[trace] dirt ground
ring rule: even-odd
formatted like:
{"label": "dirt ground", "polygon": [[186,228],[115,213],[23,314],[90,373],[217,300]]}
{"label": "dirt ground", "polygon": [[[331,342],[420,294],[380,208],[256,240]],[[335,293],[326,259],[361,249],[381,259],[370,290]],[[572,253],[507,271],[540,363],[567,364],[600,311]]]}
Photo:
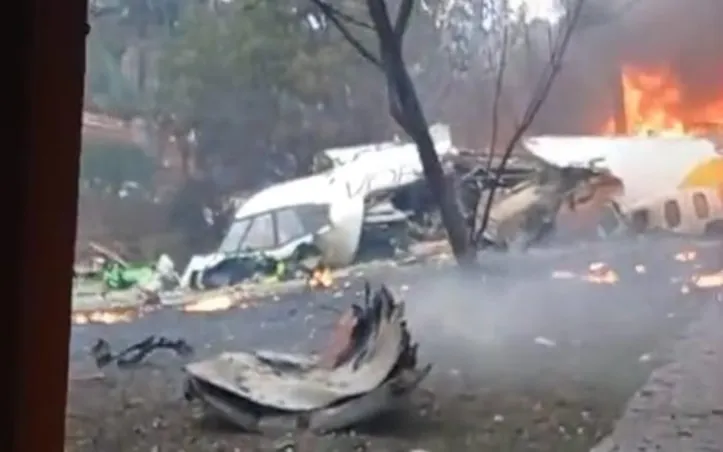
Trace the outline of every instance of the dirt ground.
{"label": "dirt ground", "polygon": [[[72,364],[68,406],[66,452],[115,451],[257,451],[280,450],[292,441],[298,451],[449,451],[587,451],[609,432],[630,397],[663,359],[668,345],[699,311],[704,301],[693,296],[683,296],[669,282],[669,277],[633,276],[619,284],[609,286],[550,280],[550,271],[561,269],[545,263],[523,279],[509,279],[521,267],[512,262],[497,282],[471,287],[464,281],[426,274],[415,280],[397,280],[389,273],[385,279],[397,293],[404,292],[412,336],[420,342],[420,360],[433,363],[435,369],[404,410],[351,432],[318,438],[281,432],[265,436],[241,434],[203,415],[201,410],[182,399],[181,363],[165,355],[133,370],[110,369],[103,378],[90,378],[95,371],[83,357],[94,337],[104,337],[114,345],[151,333],[189,337],[192,344],[206,344],[202,354],[211,355],[223,349],[266,346],[272,338],[289,337],[271,347],[289,347],[305,340],[291,332],[308,332],[312,324],[326,323],[334,314],[320,315],[318,305],[333,302],[342,308],[353,296],[309,295],[313,301],[292,297],[269,308],[235,310],[195,317],[166,313],[131,324],[75,327],[71,353]],[[623,263],[631,268],[640,261],[627,259]],[[228,331],[239,333],[229,340]],[[359,293],[353,286],[346,293]],[[279,312],[288,313],[281,322]]]}
{"label": "dirt ground", "polygon": [[[501,378],[497,381],[460,384],[458,376],[450,375],[447,379],[427,386],[416,395],[410,410],[389,416],[355,432],[332,437],[314,438],[299,435],[295,438],[296,450],[317,451],[405,451],[419,448],[430,451],[586,451],[608,433],[629,394],[624,390],[597,390],[579,381],[538,382],[534,385],[521,382],[508,382]],[[193,412],[179,396],[178,391],[160,371],[135,371],[131,383],[110,384],[98,381],[73,384],[69,394],[67,451],[264,451],[280,449],[285,437],[283,433],[267,437],[234,433],[231,429]],[[442,388],[451,384],[459,386],[453,390]]]}

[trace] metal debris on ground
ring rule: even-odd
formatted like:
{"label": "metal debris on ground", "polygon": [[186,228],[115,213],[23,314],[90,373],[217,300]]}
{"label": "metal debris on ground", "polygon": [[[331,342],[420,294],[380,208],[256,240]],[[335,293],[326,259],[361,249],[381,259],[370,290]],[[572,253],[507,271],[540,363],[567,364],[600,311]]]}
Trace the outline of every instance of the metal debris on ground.
{"label": "metal debris on ground", "polygon": [[177,288],[179,282],[179,278],[175,270],[173,261],[163,253],[156,262],[129,262],[115,252],[91,241],[88,245],[88,250],[84,255],[82,261],[74,266],[74,275],[73,296],[74,300],[84,300],[86,305],[91,300],[109,301],[118,298],[130,300],[135,299],[141,303],[149,305],[160,305],[160,293]]}
{"label": "metal debris on ground", "polygon": [[102,338],[97,341],[91,349],[90,354],[94,359],[98,368],[103,368],[114,362],[120,368],[128,367],[139,364],[142,360],[154,351],[161,349],[171,350],[180,356],[189,356],[193,353],[193,349],[184,339],[171,340],[164,337],[150,336],[139,342],[134,344],[115,354],[112,352],[110,344]]}
{"label": "metal debris on ground", "polygon": [[372,294],[367,285],[364,307],[355,305],[340,317],[327,348],[318,355],[297,355],[267,351],[223,353],[217,357],[187,365],[186,396],[189,401],[199,400],[209,413],[219,416],[246,431],[258,432],[276,428],[305,429],[315,433],[322,433],[346,428],[398,407],[429,372],[432,366],[417,368],[417,345],[412,343],[404,318],[404,304],[394,300],[390,292],[384,287]]}

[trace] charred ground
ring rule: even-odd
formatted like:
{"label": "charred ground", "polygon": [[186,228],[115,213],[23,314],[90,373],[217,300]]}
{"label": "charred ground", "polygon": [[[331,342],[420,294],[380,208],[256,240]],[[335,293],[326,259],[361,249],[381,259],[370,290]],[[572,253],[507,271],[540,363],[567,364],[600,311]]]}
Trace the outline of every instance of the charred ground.
{"label": "charred ground", "polygon": [[[323,438],[296,437],[296,450],[408,450],[419,447],[430,451],[499,450],[586,451],[608,432],[629,398],[662,359],[666,348],[708,299],[695,294],[681,295],[678,284],[670,280],[695,271],[694,264],[677,263],[672,257],[692,244],[668,240],[663,242],[594,246],[564,250],[539,250],[524,256],[489,256],[479,275],[460,275],[448,269],[425,265],[369,276],[373,283],[383,282],[406,301],[411,333],[420,344],[420,360],[434,363],[433,373],[416,395],[409,410],[358,429],[357,434]],[[142,318],[130,324],[77,326],[72,335],[67,449],[72,451],[157,450],[275,450],[283,433],[265,438],[237,433],[203,418],[182,399],[179,358],[158,354],[136,369],[109,370],[103,379],[87,379],[93,370],[86,351],[99,336],[118,348],[153,334],[184,338],[196,348],[197,359],[223,350],[245,348],[317,349],[340,311],[360,297],[362,281],[360,276],[337,282],[341,290],[288,295],[244,309],[202,314],[185,314],[169,309]],[[621,275],[618,285],[598,285],[573,279],[552,279],[553,270],[584,271],[590,262],[605,261]],[[646,264],[646,273],[635,273],[634,266]],[[698,263],[706,261],[701,251]]]}

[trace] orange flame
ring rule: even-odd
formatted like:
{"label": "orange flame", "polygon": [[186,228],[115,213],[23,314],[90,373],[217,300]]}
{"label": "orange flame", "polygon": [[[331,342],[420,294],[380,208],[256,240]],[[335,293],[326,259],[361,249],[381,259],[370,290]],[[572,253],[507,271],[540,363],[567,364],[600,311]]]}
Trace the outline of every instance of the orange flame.
{"label": "orange flame", "polygon": [[133,307],[112,308],[92,310],[84,310],[76,311],[71,314],[71,322],[76,325],[93,324],[103,324],[126,323],[130,322],[141,316],[142,312],[137,308]]}
{"label": "orange flame", "polygon": [[589,282],[599,284],[614,284],[619,281],[619,277],[617,273],[605,263],[601,262],[596,262],[589,265],[587,274],[583,276],[583,279]]}
{"label": "orange flame", "polygon": [[694,283],[696,287],[703,289],[714,288],[718,288],[723,287],[723,270],[716,273],[712,273],[697,275],[694,279],[693,283]]}
{"label": "orange flame", "polygon": [[236,305],[236,301],[230,297],[224,296],[214,296],[207,298],[203,298],[197,301],[192,302],[181,307],[182,311],[191,313],[223,311],[230,309]]}
{"label": "orange flame", "polygon": [[325,266],[320,266],[314,269],[308,281],[308,285],[312,288],[330,288],[333,284],[333,275],[331,269]]}
{"label": "orange flame", "polygon": [[[703,103],[688,103],[679,79],[669,69],[644,69],[626,65],[622,70],[621,79],[623,94],[623,105],[626,121],[626,133],[636,135],[666,135],[678,136],[690,134],[704,134],[712,132],[723,133],[723,92],[712,95]],[[609,118],[602,130],[605,135],[615,134],[615,118]]]}

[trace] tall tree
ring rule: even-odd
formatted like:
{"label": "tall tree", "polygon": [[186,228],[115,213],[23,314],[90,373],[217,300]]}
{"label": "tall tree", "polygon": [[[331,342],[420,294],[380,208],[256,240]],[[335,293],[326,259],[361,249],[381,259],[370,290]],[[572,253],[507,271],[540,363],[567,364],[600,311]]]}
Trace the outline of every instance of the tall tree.
{"label": "tall tree", "polygon": [[[549,29],[550,54],[549,67],[541,77],[527,109],[503,152],[501,163],[496,171],[479,231],[472,233],[457,203],[454,189],[445,177],[430,135],[427,121],[404,56],[404,38],[414,12],[422,3],[415,0],[400,0],[394,16],[390,14],[390,0],[365,0],[366,11],[372,23],[365,27],[376,35],[378,51],[371,50],[358,39],[350,27],[359,27],[364,22],[324,0],[311,0],[339,30],[353,47],[369,62],[381,70],[385,77],[390,114],[417,145],[426,180],[438,205],[453,253],[462,266],[475,262],[475,241],[486,226],[495,191],[512,152],[541,107],[562,64],[562,60],[579,16],[584,0],[571,0],[564,2],[562,25]],[[515,21],[509,19],[510,12],[506,0],[436,2],[433,7],[440,16],[440,22],[447,25],[452,32],[446,43],[451,50],[455,69],[467,71],[472,63],[480,62],[480,55],[474,54],[475,47],[485,49],[492,46],[482,63],[497,69],[496,90],[500,92],[512,34],[521,35],[513,25],[525,25],[524,15]],[[469,37],[479,37],[482,30],[483,39],[474,42]],[[495,41],[491,38],[502,36]]]}
{"label": "tall tree", "polygon": [[337,28],[353,47],[368,61],[375,66],[383,73],[386,82],[389,110],[390,114],[401,128],[410,136],[417,146],[425,178],[440,210],[442,219],[453,252],[459,264],[470,265],[475,261],[474,250],[470,245],[463,215],[458,207],[453,187],[446,178],[429,131],[429,126],[416,90],[405,61],[403,41],[417,4],[416,0],[401,0],[396,14],[393,18],[385,0],[366,0],[366,9],[372,24],[362,26],[374,32],[377,39],[377,50],[373,51],[366,47],[348,27],[359,26],[363,22],[322,0],[311,0]]}
{"label": "tall tree", "polygon": [[317,18],[292,3],[256,2],[252,3],[234,2],[220,5],[214,12],[202,7],[190,7],[179,24],[179,37],[167,46],[161,60],[161,82],[157,105],[164,114],[194,133],[196,139],[195,152],[203,170],[212,171],[214,167],[234,168],[239,171],[235,188],[252,188],[271,181],[302,174],[309,170],[313,153],[326,147],[357,143],[386,137],[389,128],[380,112],[379,99],[370,88],[375,75],[362,66],[354,54],[339,37],[320,28]]}

